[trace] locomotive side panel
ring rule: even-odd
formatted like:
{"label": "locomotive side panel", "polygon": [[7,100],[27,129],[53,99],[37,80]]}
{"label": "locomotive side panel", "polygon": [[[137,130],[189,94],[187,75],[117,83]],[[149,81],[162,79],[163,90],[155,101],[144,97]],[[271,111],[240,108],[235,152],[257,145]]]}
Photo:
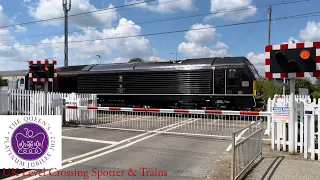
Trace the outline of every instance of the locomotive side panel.
{"label": "locomotive side panel", "polygon": [[153,94],[164,94],[162,95],[171,94],[210,94],[211,90],[211,81],[210,77],[212,72],[209,70],[203,70],[201,71],[186,71],[164,72],[114,72],[94,74],[90,73],[86,74],[82,74],[79,76],[78,89],[78,93],[86,93],[109,94],[119,95],[124,94],[138,94],[142,95]]}

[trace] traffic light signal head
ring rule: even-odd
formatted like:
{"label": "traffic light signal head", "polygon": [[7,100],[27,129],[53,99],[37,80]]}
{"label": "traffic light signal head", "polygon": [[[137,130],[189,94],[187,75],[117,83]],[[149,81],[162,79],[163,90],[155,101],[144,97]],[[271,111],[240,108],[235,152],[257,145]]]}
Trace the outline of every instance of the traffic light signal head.
{"label": "traffic light signal head", "polygon": [[53,61],[53,63],[49,63],[46,59],[43,64],[41,61],[36,61],[34,65],[32,60],[29,63],[29,79],[33,81],[33,82],[37,81],[55,81],[56,77],[57,77],[56,68],[56,61]]}
{"label": "traffic light signal head", "polygon": [[313,43],[302,43],[290,44],[272,45],[266,46],[266,51],[265,55],[266,57],[265,61],[266,69],[265,73],[267,78],[278,78],[311,77],[316,77],[320,76],[320,42],[315,42]]}
{"label": "traffic light signal head", "polygon": [[54,76],[54,65],[52,64],[32,64],[34,65],[30,65],[29,67],[32,71],[32,77],[35,78],[53,78]]}

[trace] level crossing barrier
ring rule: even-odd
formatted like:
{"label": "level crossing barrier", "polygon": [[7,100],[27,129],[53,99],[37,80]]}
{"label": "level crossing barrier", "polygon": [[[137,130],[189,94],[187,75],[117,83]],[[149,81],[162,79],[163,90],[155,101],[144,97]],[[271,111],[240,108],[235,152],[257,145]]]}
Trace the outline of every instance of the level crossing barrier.
{"label": "level crossing barrier", "polygon": [[[88,117],[85,113],[83,116],[69,117],[66,123],[69,123],[84,127],[114,129],[135,131],[163,133],[168,134],[187,135],[208,136],[226,139],[231,139],[232,135],[232,132],[248,125],[258,120],[262,119],[262,123],[266,124],[266,120],[270,113],[266,112],[244,111],[207,110],[168,109],[146,108],[134,108],[112,107],[84,106],[66,106],[66,110],[71,111],[86,111],[84,112],[92,111],[96,112],[95,116]],[[160,130],[163,127],[168,127],[170,126],[175,127],[168,131]]]}

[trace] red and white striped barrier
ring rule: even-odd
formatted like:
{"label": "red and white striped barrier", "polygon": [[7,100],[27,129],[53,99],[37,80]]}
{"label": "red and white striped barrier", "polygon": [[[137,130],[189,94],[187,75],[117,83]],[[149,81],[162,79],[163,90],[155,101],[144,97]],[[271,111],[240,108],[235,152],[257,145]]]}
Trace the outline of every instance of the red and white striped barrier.
{"label": "red and white striped barrier", "polygon": [[66,109],[73,109],[92,110],[115,111],[132,112],[150,112],[169,113],[173,113],[192,114],[210,114],[229,115],[235,115],[264,116],[270,116],[271,112],[248,111],[239,111],[219,110],[198,110],[178,109],[170,109],[150,108],[134,108],[114,107],[108,107],[88,106],[66,106]]}

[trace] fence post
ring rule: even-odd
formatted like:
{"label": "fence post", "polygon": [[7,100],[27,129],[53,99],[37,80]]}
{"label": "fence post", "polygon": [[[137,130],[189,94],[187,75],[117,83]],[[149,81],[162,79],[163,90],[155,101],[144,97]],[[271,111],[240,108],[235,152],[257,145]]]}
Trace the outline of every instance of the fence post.
{"label": "fence post", "polygon": [[66,116],[65,109],[66,111],[65,104],[65,99],[64,98],[60,98],[60,104],[59,102],[60,106],[60,111],[62,118],[62,126],[66,125]]}
{"label": "fence post", "polygon": [[[272,116],[268,116],[267,119],[267,135],[270,136],[271,129],[272,127],[271,122],[272,124],[271,117]],[[267,101],[267,112],[271,112],[272,110],[272,101],[270,97]]]}
{"label": "fence post", "polygon": [[231,168],[231,180],[234,180],[235,176],[235,133],[232,132],[232,155],[231,159],[232,157]]}
{"label": "fence post", "polygon": [[295,103],[296,105],[295,98],[295,80],[294,78],[290,78],[290,98],[289,102],[290,112],[290,120],[288,125],[289,127],[289,152],[293,153],[295,149],[294,150],[295,144],[295,123],[296,119],[295,112]]}

